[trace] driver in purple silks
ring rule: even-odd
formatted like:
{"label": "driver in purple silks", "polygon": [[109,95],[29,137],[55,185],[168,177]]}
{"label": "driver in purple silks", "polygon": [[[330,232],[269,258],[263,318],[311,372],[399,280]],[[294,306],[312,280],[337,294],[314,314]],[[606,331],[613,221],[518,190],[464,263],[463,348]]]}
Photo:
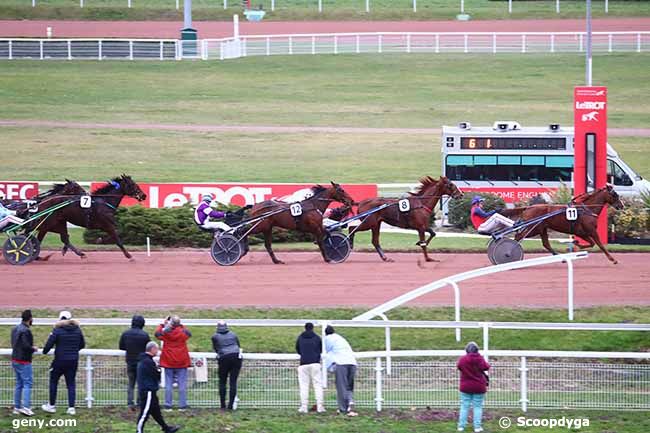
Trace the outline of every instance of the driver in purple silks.
{"label": "driver in purple silks", "polygon": [[211,204],[215,198],[212,194],[203,194],[201,203],[196,208],[194,214],[194,219],[196,224],[205,229],[213,231],[216,230],[229,230],[230,226],[220,221],[211,221],[210,218],[224,218],[226,214],[223,212],[212,209]]}

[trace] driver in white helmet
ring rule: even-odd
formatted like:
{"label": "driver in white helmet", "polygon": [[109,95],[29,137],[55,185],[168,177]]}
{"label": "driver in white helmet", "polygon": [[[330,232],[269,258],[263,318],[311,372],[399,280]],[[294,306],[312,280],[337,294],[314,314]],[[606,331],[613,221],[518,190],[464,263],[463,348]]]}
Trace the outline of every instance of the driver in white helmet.
{"label": "driver in white helmet", "polygon": [[0,201],[0,229],[4,228],[10,224],[21,224],[24,220],[17,217],[14,211],[7,209]]}
{"label": "driver in white helmet", "polygon": [[214,231],[221,230],[226,231],[232,228],[222,221],[213,221],[210,219],[223,219],[226,215],[224,212],[212,209],[211,204],[214,200],[214,196],[211,194],[203,194],[201,203],[196,208],[194,214],[194,219],[197,225],[207,230]]}

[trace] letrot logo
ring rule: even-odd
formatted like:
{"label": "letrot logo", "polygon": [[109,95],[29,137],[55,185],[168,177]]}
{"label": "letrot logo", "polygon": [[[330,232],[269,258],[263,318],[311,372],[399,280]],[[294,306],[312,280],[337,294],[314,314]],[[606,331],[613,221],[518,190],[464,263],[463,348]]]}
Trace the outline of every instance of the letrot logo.
{"label": "letrot logo", "polygon": [[598,113],[597,111],[593,111],[582,115],[581,119],[582,119],[583,122],[594,121],[594,122],[598,122],[598,118],[597,117]]}
{"label": "letrot logo", "polygon": [[576,109],[600,110],[604,109],[606,105],[606,102],[602,101],[587,101],[581,102],[577,101],[576,104]]}

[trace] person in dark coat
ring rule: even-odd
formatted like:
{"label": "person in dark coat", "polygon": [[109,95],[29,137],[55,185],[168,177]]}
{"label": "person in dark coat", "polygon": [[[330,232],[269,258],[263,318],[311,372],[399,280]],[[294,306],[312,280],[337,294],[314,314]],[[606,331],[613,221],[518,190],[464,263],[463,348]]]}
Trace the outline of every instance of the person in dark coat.
{"label": "person in dark coat", "polygon": [[137,433],[143,433],[145,424],[150,414],[160,426],[164,433],[172,433],[176,432],[181,428],[178,426],[171,426],[166,423],[162,415],[159,402],[157,395],[161,374],[160,368],[156,363],[154,359],[159,353],[159,348],[157,343],[149,341],[146,345],[145,351],[139,355],[137,367],[137,381],[138,387],[140,412],[137,423]]}
{"label": "person in dark coat", "polygon": [[467,353],[458,360],[457,367],[460,372],[460,386],[459,386],[461,402],[458,425],[458,431],[464,431],[467,422],[470,406],[473,406],[473,421],[474,433],[483,432],[481,422],[484,397],[487,391],[488,382],[488,378],[485,372],[491,367],[480,354],[478,345],[474,342],[469,342],[465,349]]}
{"label": "person in dark coat", "polygon": [[240,354],[240,343],[236,334],[230,330],[224,321],[219,321],[216,332],[212,337],[212,341],[213,347],[218,356],[218,365],[219,385],[220,403],[221,409],[226,409],[225,399],[226,395],[226,385],[229,376],[230,378],[229,400],[227,410],[234,410],[237,397],[237,381],[242,365],[242,358]]}
{"label": "person in dark coat", "polygon": [[320,361],[321,361],[322,345],[321,339],[313,330],[314,326],[313,323],[306,323],[304,332],[297,338],[296,345],[296,351],[300,356],[300,365],[298,368],[298,373],[301,405],[299,409],[299,413],[308,413],[308,408],[310,382],[313,384],[316,401],[317,412],[321,413],[325,411],[323,400],[322,373]]}
{"label": "person in dark coat", "polygon": [[12,329],[11,334],[12,353],[11,360],[13,369],[15,373],[16,383],[14,395],[14,414],[22,414],[28,416],[35,415],[31,409],[31,394],[33,381],[32,358],[33,354],[37,349],[33,344],[33,336],[30,328],[32,324],[32,314],[31,310],[24,310],[21,315],[21,323]]}
{"label": "person in dark coat", "polygon": [[145,352],[146,345],[150,341],[150,337],[143,329],[145,325],[145,320],[143,316],[139,315],[132,316],[131,328],[123,332],[119,341],[119,349],[126,352],[125,358],[127,370],[128,383],[127,388],[127,402],[128,406],[131,410],[135,410],[134,399],[134,390],[136,381],[137,367],[139,355]]}
{"label": "person in dark coat", "polygon": [[52,413],[56,412],[56,400],[59,378],[64,375],[68,393],[68,408],[67,413],[70,415],[76,415],[75,405],[76,389],[76,375],[78,367],[79,351],[85,347],[85,342],[83,334],[77,321],[72,319],[72,314],[68,311],[62,311],[59,315],[59,320],[55,325],[43,349],[43,354],[48,354],[51,349],[55,347],[54,359],[50,368],[49,399],[48,403],[42,405],[42,409],[47,412]]}

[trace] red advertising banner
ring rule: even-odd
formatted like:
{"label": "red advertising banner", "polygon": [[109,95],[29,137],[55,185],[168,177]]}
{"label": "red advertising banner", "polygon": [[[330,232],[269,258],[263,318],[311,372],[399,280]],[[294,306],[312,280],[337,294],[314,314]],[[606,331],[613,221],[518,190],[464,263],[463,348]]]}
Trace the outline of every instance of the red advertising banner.
{"label": "red advertising banner", "polygon": [[[574,149],[575,153],[574,172],[574,191],[575,195],[604,187],[607,183],[607,88],[600,86],[594,87],[580,86],[574,88],[574,122],[575,134]],[[598,223],[598,229],[600,238],[603,243],[607,243],[607,209],[605,208],[601,214]]]}
{"label": "red advertising banner", "polygon": [[24,200],[29,199],[35,196],[39,193],[39,184],[36,182],[15,182],[7,181],[5,182],[0,182],[0,199],[13,200]]}
{"label": "red advertising banner", "polygon": [[[295,201],[302,200],[307,192],[315,184],[286,184],[228,183],[139,183],[140,187],[148,195],[143,205],[150,208],[177,207],[189,203],[195,204],[199,202],[202,194],[209,193],[213,194],[218,202],[242,206],[248,204],[253,204],[272,199],[287,201]],[[352,196],[355,201],[377,196],[377,184],[341,184],[346,192]],[[125,198],[122,204],[127,205],[137,204],[136,200],[129,198]],[[90,188],[94,189],[104,183],[93,183]]]}
{"label": "red advertising banner", "polygon": [[463,193],[468,193],[475,192],[496,194],[502,198],[507,203],[515,203],[527,201],[536,196],[545,194],[548,195],[553,193],[556,189],[547,187],[470,187],[462,186],[460,188]]}

